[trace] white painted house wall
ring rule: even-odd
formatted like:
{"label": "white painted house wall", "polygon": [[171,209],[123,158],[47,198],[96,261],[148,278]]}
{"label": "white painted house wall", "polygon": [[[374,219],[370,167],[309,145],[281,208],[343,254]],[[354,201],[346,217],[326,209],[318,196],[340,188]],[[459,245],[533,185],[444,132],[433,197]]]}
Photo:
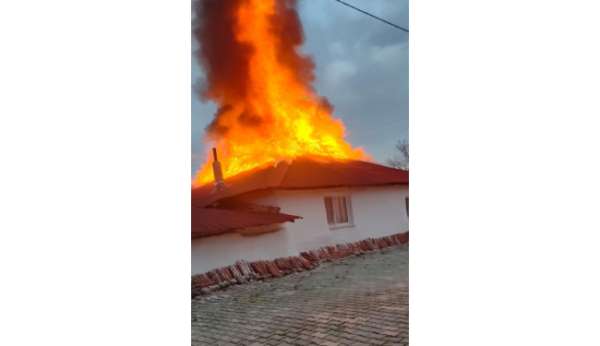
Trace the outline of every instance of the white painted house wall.
{"label": "white painted house wall", "polygon": [[[280,207],[283,213],[301,216],[303,218],[291,223],[285,223],[281,231],[255,236],[244,236],[234,233],[192,240],[192,268],[193,274],[201,273],[216,268],[232,264],[236,261],[242,259],[251,261],[273,259],[279,257],[296,255],[302,251],[318,248],[323,246],[356,241],[372,237],[379,237],[408,231],[408,217],[406,210],[405,198],[408,197],[408,185],[393,185],[374,187],[358,187],[338,189],[300,190],[280,190],[272,192],[253,194],[244,198],[249,202]],[[339,196],[341,195],[350,196],[352,206],[353,226],[335,229],[330,229],[327,219],[324,201],[325,196]]]}
{"label": "white painted house wall", "polygon": [[234,264],[238,260],[254,261],[289,256],[294,253],[295,249],[289,231],[283,230],[255,236],[243,236],[237,233],[231,233],[192,240],[192,274],[204,273],[210,270]]}
{"label": "white painted house wall", "polygon": [[[408,218],[406,214],[405,199],[408,195],[408,186],[390,186],[336,189],[276,191],[277,204],[284,213],[302,216],[304,218],[293,223],[286,223],[285,227],[290,233],[297,251],[304,251],[324,246],[356,241],[372,237],[380,237],[408,231]],[[350,196],[353,216],[353,227],[330,229],[327,220],[324,200],[325,196]]]}

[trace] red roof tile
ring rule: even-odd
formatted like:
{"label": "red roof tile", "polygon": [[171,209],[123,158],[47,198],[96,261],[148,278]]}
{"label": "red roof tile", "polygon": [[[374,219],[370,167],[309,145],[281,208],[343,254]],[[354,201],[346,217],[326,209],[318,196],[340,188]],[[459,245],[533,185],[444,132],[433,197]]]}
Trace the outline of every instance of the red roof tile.
{"label": "red roof tile", "polygon": [[252,191],[274,189],[306,189],[355,186],[371,186],[409,183],[409,172],[368,162],[352,160],[346,161],[341,161],[319,158],[299,158],[289,162],[280,162],[273,166],[264,167],[245,172],[229,178],[225,179],[226,188],[222,191],[215,191],[213,184],[204,185],[192,190],[192,204],[196,206],[207,206],[221,199],[231,197]]}
{"label": "red roof tile", "polygon": [[301,217],[280,213],[262,213],[212,208],[205,208],[191,207],[192,238],[196,238],[222,234],[238,229],[288,222],[294,222],[294,220]]}

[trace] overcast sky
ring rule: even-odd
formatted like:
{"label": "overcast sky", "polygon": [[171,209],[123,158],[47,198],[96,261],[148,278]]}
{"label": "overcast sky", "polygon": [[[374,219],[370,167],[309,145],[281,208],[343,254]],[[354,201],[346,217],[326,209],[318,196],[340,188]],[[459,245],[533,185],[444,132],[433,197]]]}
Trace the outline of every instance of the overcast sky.
{"label": "overcast sky", "polygon": [[[394,154],[394,145],[400,139],[408,139],[408,34],[347,7],[333,0],[299,0],[299,10],[305,34],[305,43],[301,51],[312,56],[316,64],[316,91],[327,98],[335,106],[334,115],[344,121],[348,134],[347,138],[354,146],[362,146],[377,161],[382,162]],[[205,147],[202,140],[204,129],[213,117],[216,107],[212,102],[203,103],[192,93],[192,174],[204,160]],[[345,1],[408,29],[408,0],[348,0]],[[202,69],[193,58],[192,65],[192,82],[202,77]]]}

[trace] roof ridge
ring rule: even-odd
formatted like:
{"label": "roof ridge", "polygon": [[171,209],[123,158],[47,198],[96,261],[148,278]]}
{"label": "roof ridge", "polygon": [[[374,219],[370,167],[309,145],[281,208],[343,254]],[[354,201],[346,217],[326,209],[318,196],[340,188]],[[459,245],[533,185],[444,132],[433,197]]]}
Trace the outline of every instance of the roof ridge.
{"label": "roof ridge", "polygon": [[207,206],[219,200],[254,191],[274,189],[305,189],[328,188],[343,186],[371,186],[397,184],[408,184],[408,171],[385,166],[379,163],[362,160],[324,161],[302,157],[296,157],[292,159],[278,161],[274,164],[255,171],[247,171],[226,179],[227,189],[214,195],[209,185],[204,186],[192,192],[192,203],[197,206]]}

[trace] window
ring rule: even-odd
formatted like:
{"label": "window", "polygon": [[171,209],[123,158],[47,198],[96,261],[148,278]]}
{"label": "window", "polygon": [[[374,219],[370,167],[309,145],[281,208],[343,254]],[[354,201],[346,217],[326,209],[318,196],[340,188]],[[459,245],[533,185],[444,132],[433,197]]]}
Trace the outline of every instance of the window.
{"label": "window", "polygon": [[409,197],[405,197],[405,204],[407,218],[409,215]]}
{"label": "window", "polygon": [[330,228],[334,228],[349,227],[353,226],[353,218],[352,214],[351,201],[349,196],[329,196],[324,198],[325,207],[327,219]]}

